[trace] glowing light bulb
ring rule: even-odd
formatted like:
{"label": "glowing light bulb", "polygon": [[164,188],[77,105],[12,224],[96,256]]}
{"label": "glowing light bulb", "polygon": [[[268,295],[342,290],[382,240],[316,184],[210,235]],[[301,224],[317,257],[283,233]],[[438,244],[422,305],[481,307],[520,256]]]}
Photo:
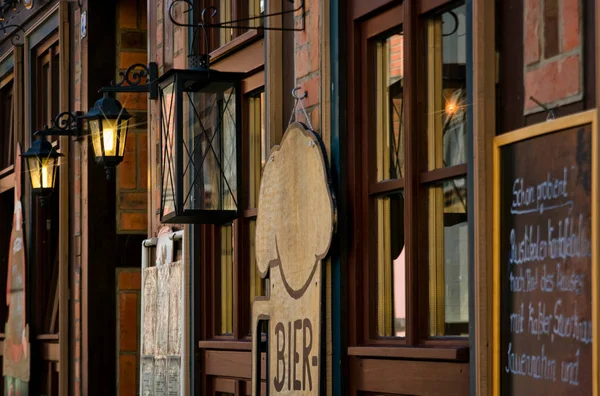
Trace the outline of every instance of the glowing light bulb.
{"label": "glowing light bulb", "polygon": [[449,101],[446,105],[445,112],[446,110],[446,113],[451,115],[456,113],[458,109],[457,103],[453,101]]}
{"label": "glowing light bulb", "polygon": [[41,177],[41,187],[44,188],[50,187],[51,180],[50,182],[49,178],[49,174],[48,163],[44,161],[42,164]]}
{"label": "glowing light bulb", "polygon": [[115,130],[112,128],[108,129],[103,130],[103,139],[105,154],[107,154],[112,153],[115,149]]}

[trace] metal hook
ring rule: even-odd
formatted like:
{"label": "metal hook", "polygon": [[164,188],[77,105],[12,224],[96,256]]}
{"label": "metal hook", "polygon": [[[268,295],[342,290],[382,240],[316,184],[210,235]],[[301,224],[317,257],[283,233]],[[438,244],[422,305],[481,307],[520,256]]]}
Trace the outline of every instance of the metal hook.
{"label": "metal hook", "polygon": [[540,102],[535,98],[532,96],[530,96],[530,99],[543,109],[543,110],[548,112],[547,116],[546,117],[546,121],[550,121],[555,119],[557,115],[557,107],[549,108]]}
{"label": "metal hook", "polygon": [[297,91],[301,90],[301,87],[297,87],[292,90],[292,95],[296,100],[297,101],[303,100],[303,99],[307,98],[308,94],[307,90],[306,92],[305,90],[301,97],[296,94]]}
{"label": "metal hook", "polygon": [[202,24],[206,24],[206,22],[205,13],[210,10],[212,12],[209,18],[211,19],[215,17],[218,13],[218,9],[217,8],[213,6],[210,6],[206,8],[201,12],[201,16]]}
{"label": "metal hook", "polygon": [[292,97],[296,99],[288,125],[292,123],[292,122],[296,120],[295,114],[299,104],[302,111],[311,130],[313,129],[311,124],[310,119],[302,102],[308,96],[308,92],[305,90],[301,96],[298,96],[297,92],[302,88],[297,87],[292,90]]}

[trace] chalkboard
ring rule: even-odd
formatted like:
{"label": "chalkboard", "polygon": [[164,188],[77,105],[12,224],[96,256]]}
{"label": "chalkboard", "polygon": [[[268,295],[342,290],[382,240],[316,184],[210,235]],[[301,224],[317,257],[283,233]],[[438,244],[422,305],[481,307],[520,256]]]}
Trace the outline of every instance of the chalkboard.
{"label": "chalkboard", "polygon": [[497,137],[494,151],[495,191],[495,273],[495,395],[592,395],[596,377],[593,372],[595,318],[593,313],[597,306],[591,295],[596,287],[595,250],[595,195],[595,112],[588,112],[569,118],[544,124]]}

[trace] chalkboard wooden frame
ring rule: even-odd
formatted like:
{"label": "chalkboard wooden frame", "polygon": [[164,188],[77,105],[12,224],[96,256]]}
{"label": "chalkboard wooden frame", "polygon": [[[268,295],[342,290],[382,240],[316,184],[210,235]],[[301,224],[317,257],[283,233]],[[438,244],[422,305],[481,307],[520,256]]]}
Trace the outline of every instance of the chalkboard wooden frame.
{"label": "chalkboard wooden frame", "polygon": [[598,129],[598,113],[595,109],[570,116],[520,129],[512,132],[496,136],[493,142],[493,323],[493,367],[492,382],[493,396],[500,396],[501,376],[501,330],[501,268],[500,264],[501,256],[501,220],[500,216],[501,184],[501,148],[527,139],[543,137],[545,135],[580,126],[591,125],[592,137],[592,183],[591,206],[592,220],[591,225],[592,263],[591,267],[592,287],[591,293],[592,303],[592,324],[593,330],[592,353],[592,384],[594,396],[599,396],[599,378],[598,374],[599,366],[599,345],[598,340],[600,335],[598,323],[599,315],[598,309],[599,295],[598,247],[600,243],[598,224],[598,216],[600,205],[598,192],[599,180]]}

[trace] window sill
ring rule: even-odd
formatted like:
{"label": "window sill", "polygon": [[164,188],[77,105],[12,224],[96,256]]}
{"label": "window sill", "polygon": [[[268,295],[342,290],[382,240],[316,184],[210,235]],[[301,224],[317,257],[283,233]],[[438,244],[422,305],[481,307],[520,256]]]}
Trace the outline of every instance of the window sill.
{"label": "window sill", "polygon": [[40,334],[35,337],[36,340],[43,341],[58,341],[59,339],[59,334]]}
{"label": "window sill", "polygon": [[220,47],[210,53],[211,65],[216,63],[223,58],[229,55],[242,49],[257,40],[260,39],[264,36],[262,29],[251,29],[237,37],[231,41]]}
{"label": "window sill", "polygon": [[199,341],[198,346],[201,349],[226,350],[248,351],[252,351],[252,344],[250,341],[238,340],[233,341],[209,340]]}
{"label": "window sill", "polygon": [[7,175],[13,172],[14,168],[14,165],[11,165],[5,168],[0,170],[0,178],[2,178]]}
{"label": "window sill", "polygon": [[417,347],[399,346],[354,346],[348,348],[348,355],[363,358],[385,358],[402,359],[425,360],[435,360],[454,361],[467,362],[469,359],[469,347],[465,346],[445,347],[433,347],[421,346]]}

